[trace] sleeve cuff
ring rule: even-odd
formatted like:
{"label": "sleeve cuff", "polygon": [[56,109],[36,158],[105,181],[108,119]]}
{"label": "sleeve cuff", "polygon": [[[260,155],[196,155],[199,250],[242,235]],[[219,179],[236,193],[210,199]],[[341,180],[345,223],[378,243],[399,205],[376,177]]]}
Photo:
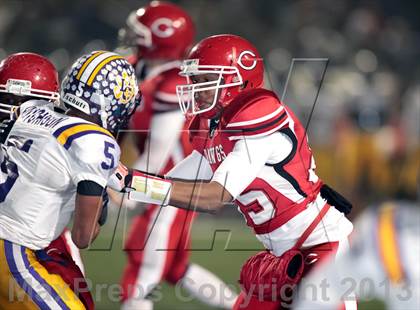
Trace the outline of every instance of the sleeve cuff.
{"label": "sleeve cuff", "polygon": [[79,182],[84,181],[92,181],[96,183],[105,188],[107,184],[107,180],[106,179],[94,174],[88,173],[81,173],[73,177],[73,181],[76,186]]}

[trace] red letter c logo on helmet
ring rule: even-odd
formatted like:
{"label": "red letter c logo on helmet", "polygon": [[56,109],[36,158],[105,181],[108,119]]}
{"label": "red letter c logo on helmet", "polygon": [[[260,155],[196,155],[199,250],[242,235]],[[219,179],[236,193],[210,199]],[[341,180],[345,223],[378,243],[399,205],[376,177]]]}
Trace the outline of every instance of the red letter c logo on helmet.
{"label": "red letter c logo on helmet", "polygon": [[[246,50],[244,51],[242,51],[239,56],[238,59],[237,63],[238,63],[240,67],[246,70],[250,70],[254,69],[257,64],[257,59],[255,58],[256,56],[252,51]],[[251,65],[245,65],[243,62],[244,59],[247,63],[250,63],[252,61]],[[245,58],[245,59],[242,57],[247,56],[245,55],[249,55],[253,57]]]}
{"label": "red letter c logo on helmet", "polygon": [[173,35],[175,31],[172,24],[172,20],[168,18],[158,18],[151,24],[150,28],[153,33],[157,36],[162,38],[166,38],[171,36]]}

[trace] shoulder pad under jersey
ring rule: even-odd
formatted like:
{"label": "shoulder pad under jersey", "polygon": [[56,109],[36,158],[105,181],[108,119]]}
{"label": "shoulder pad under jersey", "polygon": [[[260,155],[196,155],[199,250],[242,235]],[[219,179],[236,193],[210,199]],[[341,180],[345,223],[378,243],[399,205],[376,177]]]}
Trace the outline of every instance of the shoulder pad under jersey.
{"label": "shoulder pad under jersey", "polygon": [[38,107],[45,106],[52,106],[52,103],[46,100],[42,99],[33,99],[26,101],[19,106],[23,109],[30,106],[34,106]]}
{"label": "shoulder pad under jersey", "polygon": [[156,87],[154,95],[154,101],[152,106],[153,110],[158,112],[171,111],[179,109],[178,98],[176,92],[176,86],[178,85],[185,84],[186,82],[185,78],[179,75],[179,68],[173,68],[160,73],[158,81]]}
{"label": "shoulder pad under jersey", "polygon": [[238,95],[225,109],[221,121],[221,129],[228,135],[230,140],[236,140],[245,137],[258,137],[270,134],[287,125],[288,121],[288,115],[283,104],[273,92],[265,89],[254,89]]}
{"label": "shoulder pad under jersey", "polygon": [[68,150],[73,159],[79,161],[79,166],[96,172],[100,175],[108,175],[108,173],[113,171],[117,167],[120,160],[121,151],[115,139],[107,135],[95,134],[86,135],[74,141],[72,147]]}
{"label": "shoulder pad under jersey", "polygon": [[99,144],[102,148],[106,140],[109,143],[116,143],[114,136],[107,130],[99,126],[76,117],[70,117],[70,118],[55,128],[52,134],[56,138],[58,143],[62,145],[65,149],[72,153],[81,148],[85,148],[88,153],[90,148],[92,151]]}
{"label": "shoulder pad under jersey", "polygon": [[56,128],[53,134],[57,141],[68,151],[66,152],[72,178],[75,184],[83,180],[90,180],[95,182],[104,187],[106,186],[109,176],[115,171],[120,159],[120,149],[114,137],[105,129],[95,124],[87,122],[79,118],[71,117],[64,125]]}

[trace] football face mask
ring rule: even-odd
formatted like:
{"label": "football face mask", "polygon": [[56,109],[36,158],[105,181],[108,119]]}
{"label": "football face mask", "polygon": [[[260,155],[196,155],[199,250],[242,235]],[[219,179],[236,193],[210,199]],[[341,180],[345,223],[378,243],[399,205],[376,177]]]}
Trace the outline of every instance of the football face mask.
{"label": "football face mask", "polygon": [[180,75],[186,77],[187,81],[187,85],[178,85],[176,89],[181,110],[185,116],[190,117],[198,114],[202,114],[214,110],[218,104],[219,99],[224,96],[223,89],[244,84],[243,83],[242,78],[237,68],[232,66],[203,65],[199,65],[197,60],[186,60],[181,67]]}
{"label": "football face mask", "polygon": [[148,47],[152,47],[152,34],[149,28],[144,25],[137,20],[136,10],[129,15],[127,19],[127,26],[119,31],[119,41],[124,45],[130,47],[141,46]]}

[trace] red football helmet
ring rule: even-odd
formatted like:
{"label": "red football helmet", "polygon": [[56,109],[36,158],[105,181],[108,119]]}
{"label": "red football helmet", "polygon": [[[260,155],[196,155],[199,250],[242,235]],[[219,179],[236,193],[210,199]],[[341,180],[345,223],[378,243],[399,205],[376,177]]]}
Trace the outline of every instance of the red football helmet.
{"label": "red football helmet", "polygon": [[182,9],[178,6],[173,4],[159,1],[153,1],[149,4],[133,12],[128,16],[127,23],[128,29],[124,29],[123,40],[127,45],[138,46],[139,50],[139,55],[144,58],[153,59],[182,59],[187,53],[193,42],[195,32],[195,28],[191,17]]}
{"label": "red football helmet", "polygon": [[[226,106],[241,92],[245,90],[262,87],[263,83],[264,68],[262,59],[254,46],[246,40],[238,36],[226,34],[213,36],[204,39],[195,45],[182,65],[180,74],[187,77],[188,85],[177,85],[177,93],[181,109],[186,116],[201,114],[206,118],[211,118],[215,116],[220,109]],[[197,93],[211,90],[215,90],[213,100],[211,104],[204,107],[197,102]],[[217,77],[214,80],[191,84],[191,76],[198,76],[205,74],[213,74]]]}
{"label": "red football helmet", "polygon": [[[53,64],[46,58],[40,55],[33,53],[17,53],[9,56],[0,62],[0,93],[4,93],[19,96],[26,96],[47,99],[56,102],[59,98],[58,90],[59,86],[58,74]],[[15,105],[2,102],[0,105],[0,112],[9,113],[15,108]]]}

